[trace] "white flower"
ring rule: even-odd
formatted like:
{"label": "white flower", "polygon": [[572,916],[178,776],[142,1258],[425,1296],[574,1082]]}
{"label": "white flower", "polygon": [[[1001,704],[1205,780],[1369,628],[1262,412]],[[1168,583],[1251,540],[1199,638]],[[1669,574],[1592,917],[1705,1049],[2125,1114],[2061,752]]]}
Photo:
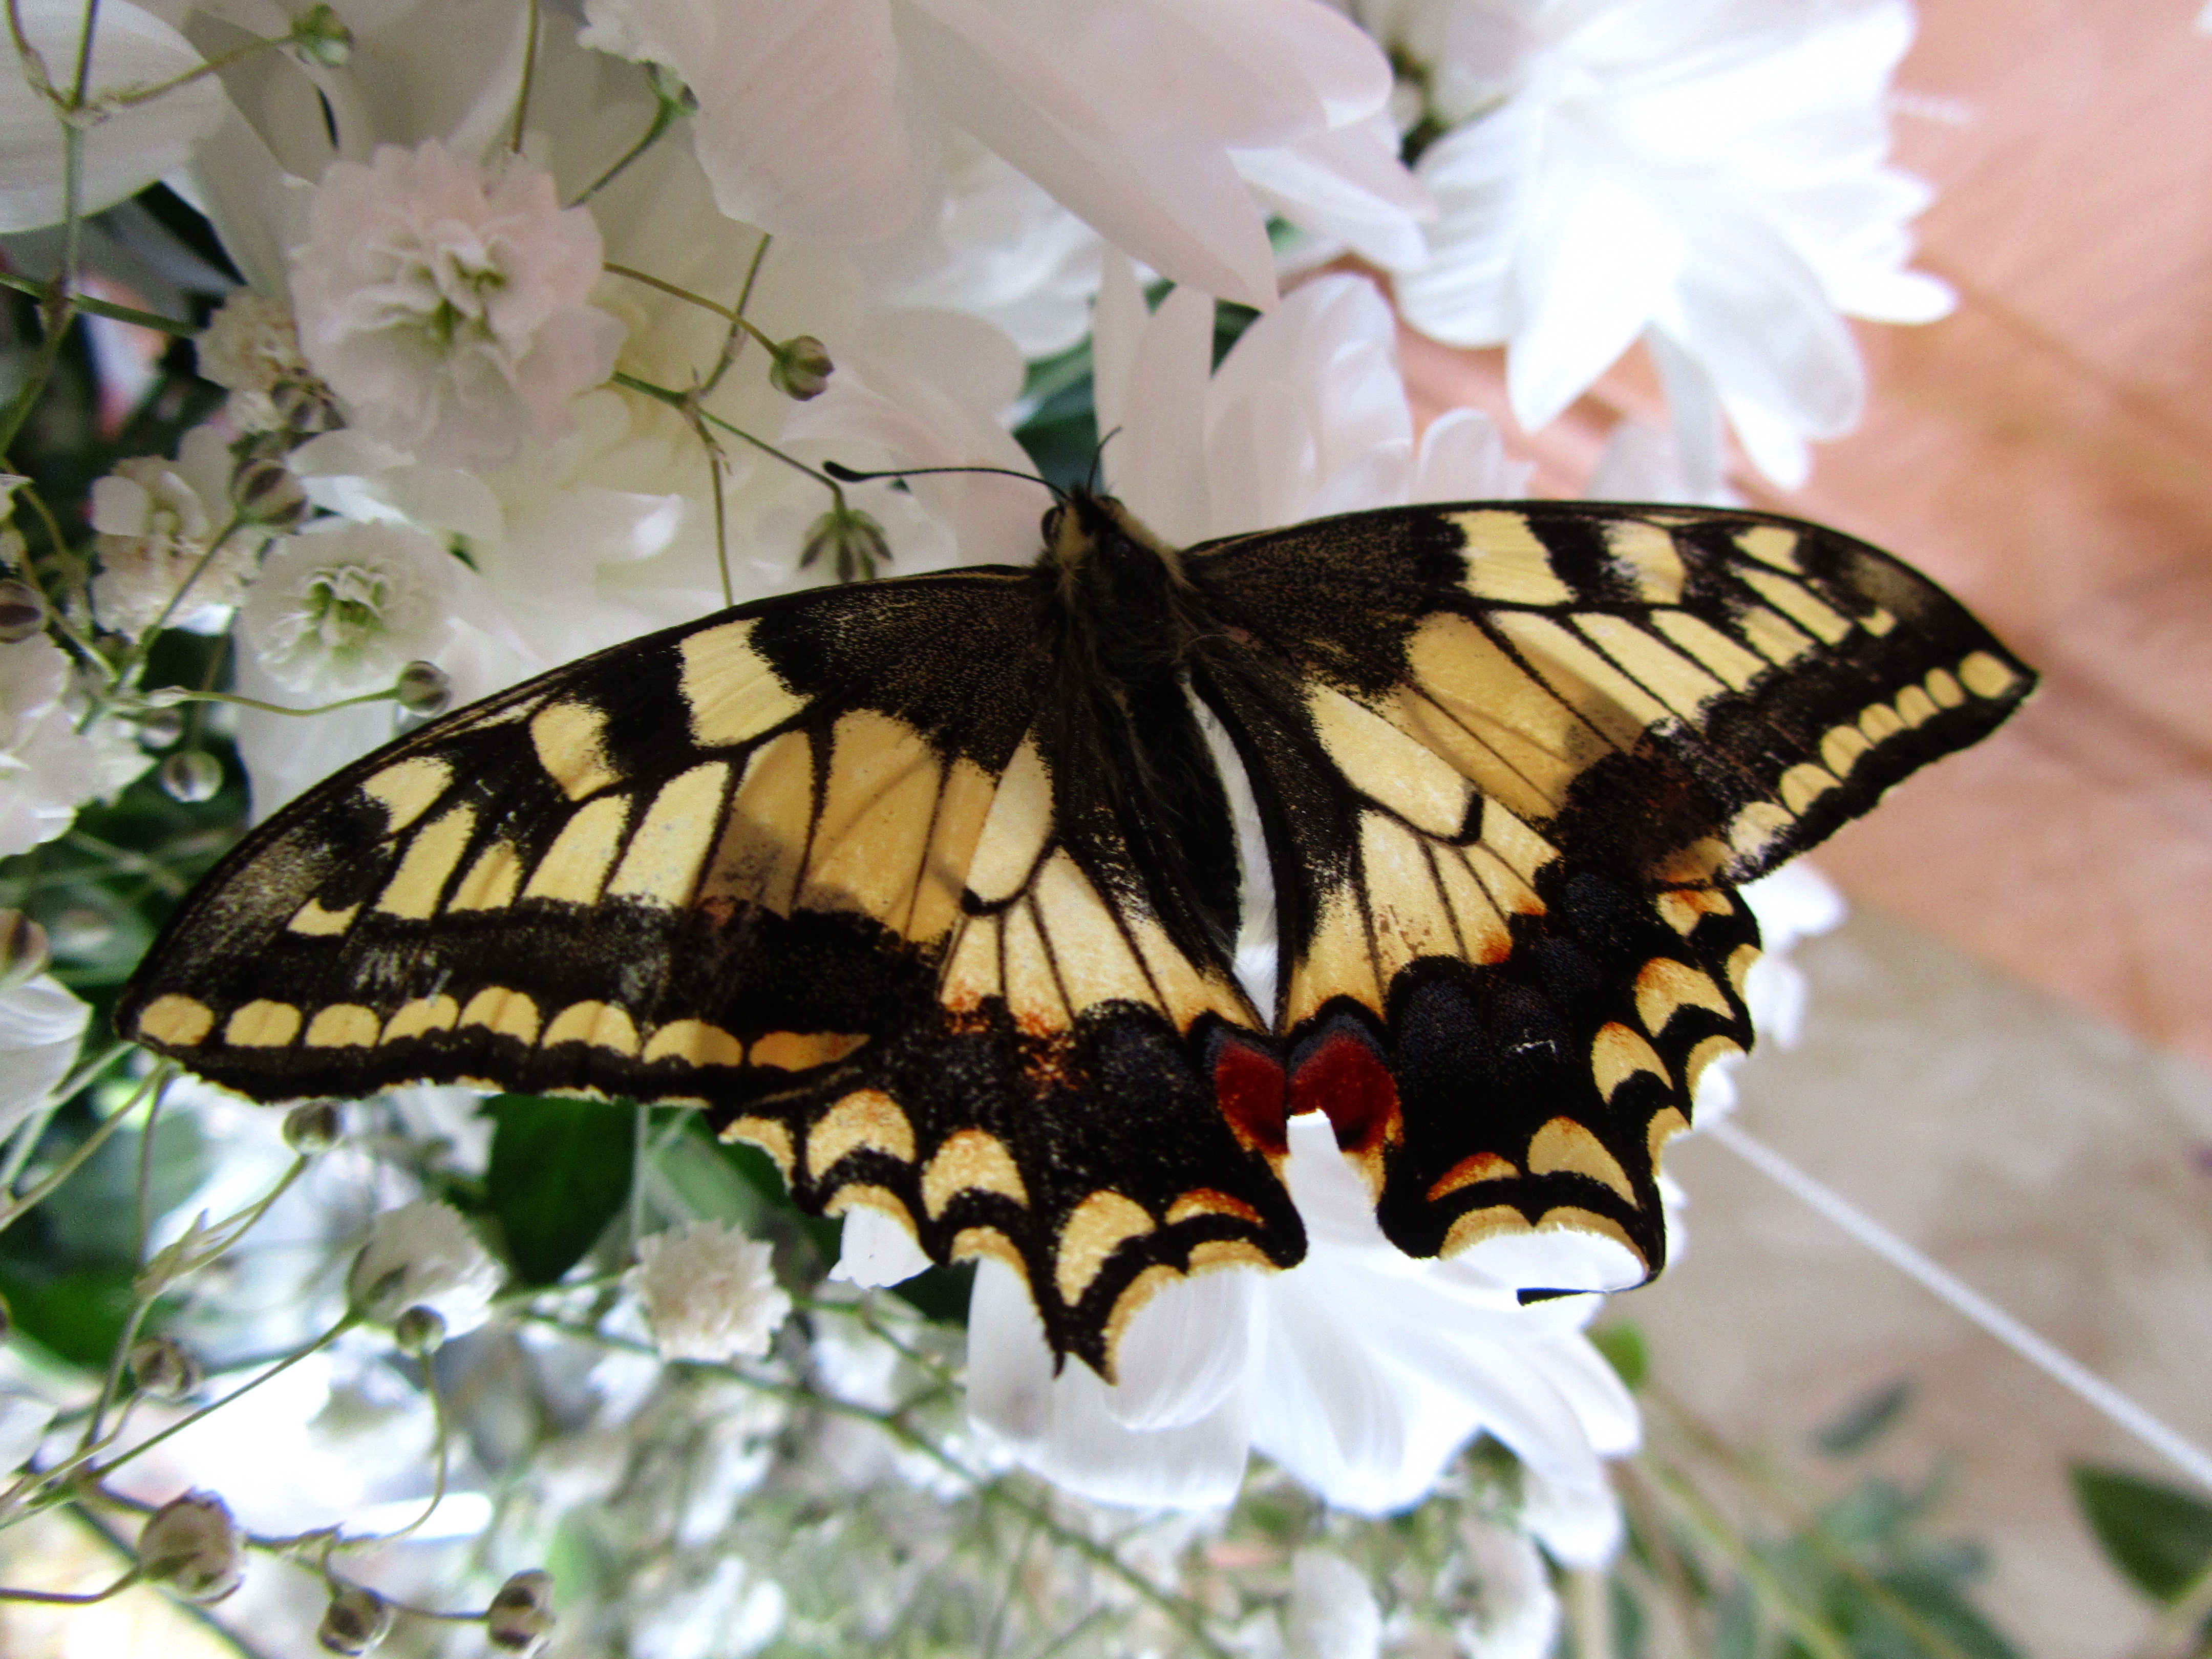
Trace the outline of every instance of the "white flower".
{"label": "white flower", "polygon": [[46,1104],[68,1073],[76,1057],[91,1008],[50,974],[41,974],[0,993],[0,1137],[8,1134]]}
{"label": "white flower", "polygon": [[[1849,911],[1844,897],[1807,859],[1799,858],[1738,890],[1759,922],[1763,952],[1748,974],[1742,992],[1760,1042],[1787,1048],[1796,1046],[1809,994],[1806,975],[1791,958],[1799,941],[1825,933],[1840,925]],[[1716,1061],[1700,1077],[1692,1128],[1716,1121],[1730,1113],[1738,1101],[1735,1077],[1744,1056],[1730,1054]],[[1677,1231],[1669,1214],[1669,1253],[1674,1252]]]}
{"label": "white flower", "polygon": [[714,1362],[764,1356],[791,1307],[790,1298],[774,1279],[770,1246],[750,1240],[740,1228],[709,1221],[692,1221],[639,1241],[639,1264],[626,1276],[643,1303],[657,1348],[665,1359]]}
{"label": "white flower", "polygon": [[[89,91],[95,107],[106,94],[164,82],[200,66],[201,57],[174,27],[129,0],[106,0],[94,11],[78,0],[21,0],[20,13],[25,34],[43,61],[47,79],[65,93],[73,82],[83,26],[96,15]],[[119,107],[82,129],[80,211],[88,216],[113,204],[185,166],[197,144],[222,121],[227,105],[220,80],[208,76],[129,107]],[[0,44],[6,66],[0,70],[0,232],[21,231],[58,222],[64,217],[64,149],[55,105],[30,84],[28,66],[19,64],[12,43]]]}
{"label": "white flower", "polygon": [[[104,769],[106,753],[100,739],[78,732],[76,718],[66,698],[70,679],[70,659],[46,635],[40,635],[14,643],[0,644],[0,857],[17,854],[64,833],[82,803],[121,781]],[[136,766],[142,770],[145,758],[142,750]]]}
{"label": "white flower", "polygon": [[1291,1560],[1291,1589],[1285,1631],[1286,1646],[1292,1659],[1379,1659],[1382,1629],[1381,1612],[1364,1576],[1346,1559],[1331,1552],[1310,1547],[1296,1551]]}
{"label": "white flower", "polygon": [[828,1277],[864,1287],[879,1287],[900,1284],[928,1268],[931,1261],[907,1227],[881,1210],[860,1205],[848,1211],[842,1220],[840,1257]]}
{"label": "white flower", "polygon": [[1544,1659],[1553,1652],[1561,1622],[1561,1607],[1534,1541],[1522,1531],[1475,1518],[1462,1524],[1462,1540],[1474,1580],[1479,1610],[1456,1632],[1464,1659]]}
{"label": "white flower", "polygon": [[275,544],[240,613],[241,628],[259,663],[281,685],[329,701],[388,687],[406,661],[434,659],[452,630],[457,562],[447,550],[422,532],[395,525],[326,521]]}
{"label": "white flower", "polygon": [[424,1306],[439,1315],[449,1336],[476,1330],[488,1318],[490,1301],[501,1285],[502,1272],[456,1209],[436,1200],[417,1200],[376,1216],[348,1274],[348,1297],[353,1307],[372,1322],[388,1325],[410,1309]]}
{"label": "white flower", "polygon": [[1167,275],[1258,306],[1275,297],[1273,259],[1253,185],[1291,216],[1386,258],[1418,255],[1413,219],[1425,206],[1391,153],[1391,135],[1370,124],[1389,97],[1389,66],[1370,40],[1316,0],[1102,0],[1048,5],[1021,0],[588,0],[586,42],[671,67],[699,98],[694,141],[724,213],[773,231],[848,244],[882,241],[912,226],[935,201],[948,125],[973,135],[1106,238]]}
{"label": "white flower", "polygon": [[252,578],[258,538],[235,528],[204,570],[198,568],[216,536],[233,525],[228,497],[234,460],[225,440],[212,427],[200,426],[185,434],[174,463],[149,457],[126,459],[93,485],[89,515],[98,536],[100,569],[91,588],[95,611],[103,626],[134,636],[169,614],[167,624],[206,634],[222,630]]}
{"label": "white flower", "polygon": [[1607,0],[1577,6],[1542,0],[1370,0],[1361,9],[1390,43],[1430,58],[1439,118],[1459,125],[1427,148],[1417,169],[1440,204],[1427,266],[1399,278],[1399,304],[1413,326],[1454,344],[1508,344],[1508,386],[1516,417],[1531,430],[1556,416],[1648,328],[1674,341],[1711,381],[1754,463],[1781,483],[1801,482],[1808,465],[1804,440],[1837,438],[1856,424],[1863,397],[1863,370],[1841,313],[1895,322],[1927,322],[1948,312],[1952,295],[1940,281],[1903,269],[1911,249],[1905,225],[1929,198],[1924,185],[1885,165],[1887,83],[1913,28],[1908,0],[1843,0],[1819,6],[1774,6],[1759,0]]}
{"label": "white flower", "polygon": [[481,171],[431,140],[411,150],[381,145],[367,166],[335,162],[313,195],[308,241],[294,253],[293,291],[306,357],[372,435],[465,466],[511,459],[526,434],[546,440],[569,430],[568,401],[610,374],[623,332],[616,319],[586,302],[601,273],[602,241],[588,211],[559,207],[551,178],[517,158]]}
{"label": "white flower", "polygon": [[307,373],[294,315],[286,302],[242,287],[229,295],[194,342],[198,370],[202,377],[233,391],[269,392],[281,380]]}

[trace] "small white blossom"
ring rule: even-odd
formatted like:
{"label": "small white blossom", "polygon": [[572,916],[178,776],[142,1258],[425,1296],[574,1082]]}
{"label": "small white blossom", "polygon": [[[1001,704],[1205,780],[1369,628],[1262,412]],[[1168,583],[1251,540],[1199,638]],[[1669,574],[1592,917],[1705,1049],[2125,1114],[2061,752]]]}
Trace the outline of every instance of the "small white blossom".
{"label": "small white blossom", "polygon": [[229,390],[268,392],[281,380],[307,373],[293,313],[284,301],[242,287],[232,292],[194,343],[200,376]]}
{"label": "small white blossom", "polygon": [[258,539],[243,529],[234,531],[204,570],[198,569],[216,537],[232,524],[228,492],[234,464],[227,442],[212,428],[202,426],[185,433],[173,463],[150,457],[126,459],[93,485],[90,517],[98,536],[100,570],[91,588],[95,611],[103,626],[134,636],[160,620],[187,582],[191,584],[164,624],[208,634],[223,629],[252,577]]}
{"label": "small white blossom", "polygon": [[205,1603],[221,1601],[238,1588],[242,1577],[242,1534],[226,1503],[215,1494],[191,1491],[159,1508],[143,1528],[137,1547],[143,1577],[193,1601]]}
{"label": "small white blossom", "polygon": [[50,974],[41,974],[0,993],[0,1136],[4,1136],[46,1104],[75,1061],[91,1012],[89,1006]]}
{"label": "small white blossom", "polygon": [[641,1300],[659,1353],[666,1359],[715,1362],[764,1356],[791,1307],[790,1297],[777,1285],[770,1268],[770,1246],[752,1241],[736,1226],[704,1220],[690,1222],[643,1239],[638,1244],[639,1263],[627,1277]]}
{"label": "small white blossom", "polygon": [[498,464],[514,457],[526,435],[550,440],[570,430],[569,399],[608,378],[622,339],[621,324],[586,301],[601,273],[602,240],[588,210],[560,208],[551,177],[516,157],[481,171],[431,140],[411,150],[381,145],[367,165],[335,162],[313,198],[308,241],[294,252],[293,291],[306,357],[371,435],[460,466]]}
{"label": "small white blossom", "polygon": [[456,1210],[437,1200],[419,1200],[378,1215],[349,1273],[348,1296],[354,1307],[374,1323],[390,1324],[411,1308],[427,1307],[442,1317],[449,1334],[460,1335],[482,1325],[489,1316],[489,1301],[501,1283],[501,1271]]}
{"label": "small white blossom", "polygon": [[1294,1553],[1291,1564],[1291,1590],[1285,1631],[1286,1644],[1292,1659],[1378,1659],[1382,1631],[1380,1609],[1364,1576],[1340,1554],[1308,1547]]}
{"label": "small white blossom", "polygon": [[333,700],[388,687],[410,660],[434,660],[452,631],[457,562],[447,550],[422,532],[394,524],[326,520],[275,545],[240,613],[242,629],[259,663],[278,683],[296,692]]}
{"label": "small white blossom", "polygon": [[[68,698],[71,671],[67,655],[42,634],[0,647],[0,857],[13,854],[64,834],[80,805],[116,783],[105,764],[108,754],[100,739],[80,732]],[[94,731],[120,732],[114,722],[104,721]],[[143,769],[148,757],[139,752],[134,769]]]}

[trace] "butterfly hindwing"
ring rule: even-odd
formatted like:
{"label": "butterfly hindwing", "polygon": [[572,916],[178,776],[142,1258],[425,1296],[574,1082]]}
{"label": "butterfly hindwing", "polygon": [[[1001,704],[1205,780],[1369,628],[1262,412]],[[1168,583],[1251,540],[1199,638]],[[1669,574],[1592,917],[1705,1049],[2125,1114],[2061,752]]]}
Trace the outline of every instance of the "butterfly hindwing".
{"label": "butterfly hindwing", "polygon": [[1922,763],[1986,735],[2031,688],[2033,677],[1935,585],[1850,538],[1770,514],[1524,502],[1359,513],[1190,550],[1187,568],[1221,626],[1197,653],[1193,683],[1233,735],[1267,827],[1282,941],[1277,1028],[1287,1046],[1291,1109],[1322,1109],[1371,1186],[1385,1233],[1413,1255],[1447,1253],[1495,1236],[1564,1229],[1626,1247],[1590,1258],[1587,1284],[1633,1280],[1662,1266],[1666,1242],[1656,1181],[1660,1143],[1686,1123],[1698,1073],[1752,1040],[1742,979],[1757,954],[1756,924],[1729,888],[1815,843]]}

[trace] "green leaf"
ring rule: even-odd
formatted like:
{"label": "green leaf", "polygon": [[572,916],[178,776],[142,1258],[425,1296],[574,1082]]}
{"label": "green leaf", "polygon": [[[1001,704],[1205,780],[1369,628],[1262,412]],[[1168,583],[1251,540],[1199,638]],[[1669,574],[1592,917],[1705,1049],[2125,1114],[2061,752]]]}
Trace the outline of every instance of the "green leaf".
{"label": "green leaf", "polygon": [[2196,1496],[2117,1468],[2076,1464],[2069,1470],[2078,1504],[2107,1556],[2119,1571],[2146,1595],[2164,1603],[2176,1600],[2212,1563],[2212,1507]]}
{"label": "green leaf", "polygon": [[554,1283],[581,1258],[628,1200],[633,1174],[636,1108],[628,1103],[502,1094],[487,1101],[484,1109],[495,1123],[485,1182],[487,1207],[501,1224],[509,1261],[520,1278],[530,1284]]}
{"label": "green leaf", "polygon": [[1911,1399],[1913,1389],[1909,1379],[1899,1379],[1860,1396],[1812,1436],[1814,1446],[1827,1455],[1842,1459],[1868,1449],[1900,1419]]}
{"label": "green leaf", "polygon": [[51,1274],[9,1263],[0,1266],[0,1283],[16,1331],[33,1340],[61,1359],[95,1371],[106,1367],[122,1334],[134,1301],[132,1267],[112,1266]]}
{"label": "green leaf", "polygon": [[1639,1328],[1628,1322],[1615,1322],[1589,1332],[1589,1340],[1620,1376],[1624,1384],[1632,1391],[1641,1389],[1649,1374],[1649,1353],[1647,1343]]}

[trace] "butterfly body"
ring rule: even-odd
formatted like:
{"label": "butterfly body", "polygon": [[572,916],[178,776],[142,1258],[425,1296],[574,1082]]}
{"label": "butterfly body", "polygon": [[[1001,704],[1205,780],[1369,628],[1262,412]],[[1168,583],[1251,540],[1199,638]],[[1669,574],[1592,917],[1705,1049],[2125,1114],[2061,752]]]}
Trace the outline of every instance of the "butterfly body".
{"label": "butterfly body", "polygon": [[[777,1158],[801,1204],[831,1214],[866,1204],[904,1221],[937,1258],[998,1255],[1025,1273],[1053,1344],[1109,1373],[1118,1332],[1160,1284],[1209,1267],[1295,1263],[1304,1233],[1280,1178],[1288,1116],[1324,1111],[1395,1243],[1418,1256],[1482,1247],[1562,1289],[1634,1282],[1664,1260],[1657,1148],[1686,1121],[1699,1073],[1751,1041],[1741,986],[1757,928],[1729,888],[1818,840],[1916,767],[1994,728],[2033,678],[1933,584],[1848,537],[1765,514],[1560,503],[1480,503],[1370,512],[1176,550],[1108,498],[1075,493],[1048,514],[1039,561],[787,595],[629,642],[458,712],[346,769],[257,829],[181,907],[118,1010],[125,1033],[258,1099],[353,1094],[416,1079],[685,1103]],[[1256,1007],[1236,972],[1241,862],[1271,901],[1279,941],[1272,1007]]]}

